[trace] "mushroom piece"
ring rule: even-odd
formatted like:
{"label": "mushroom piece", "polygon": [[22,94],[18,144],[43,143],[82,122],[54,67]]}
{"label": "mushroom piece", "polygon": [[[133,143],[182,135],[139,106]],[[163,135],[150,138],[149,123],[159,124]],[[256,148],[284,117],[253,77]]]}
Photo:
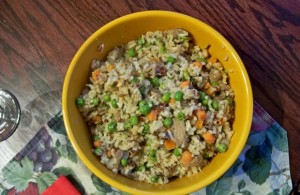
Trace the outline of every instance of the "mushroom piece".
{"label": "mushroom piece", "polygon": [[184,143],[186,135],[186,129],[185,125],[183,121],[178,121],[180,120],[175,119],[173,123],[173,125],[171,129],[172,133],[173,133],[174,141],[175,141],[177,146],[181,146]]}
{"label": "mushroom piece", "polygon": [[166,67],[165,66],[162,62],[157,62],[156,64],[155,71],[156,75],[161,76],[165,76],[167,71]]}
{"label": "mushroom piece", "polygon": [[226,95],[224,91],[221,91],[217,96],[216,94],[215,99],[218,100],[222,100],[226,98]]}
{"label": "mushroom piece", "polygon": [[122,48],[117,47],[114,49],[108,54],[107,59],[113,61],[117,59],[118,59],[123,55],[124,51]]}
{"label": "mushroom piece", "polygon": [[174,38],[177,38],[179,35],[179,37],[183,37],[188,36],[188,32],[182,29],[172,29],[174,30],[170,30],[169,33],[173,35]]}
{"label": "mushroom piece", "polygon": [[209,78],[211,82],[215,82],[221,79],[222,77],[222,75],[220,71],[216,69],[212,68],[214,69],[211,69],[209,74]]}
{"label": "mushroom piece", "polygon": [[122,159],[124,153],[123,150],[118,150],[115,155],[113,159],[114,163],[113,168],[117,170],[118,170],[120,164],[120,160]]}
{"label": "mushroom piece", "polygon": [[201,155],[199,156],[194,156],[193,160],[191,161],[190,166],[200,166],[202,164],[203,158]]}

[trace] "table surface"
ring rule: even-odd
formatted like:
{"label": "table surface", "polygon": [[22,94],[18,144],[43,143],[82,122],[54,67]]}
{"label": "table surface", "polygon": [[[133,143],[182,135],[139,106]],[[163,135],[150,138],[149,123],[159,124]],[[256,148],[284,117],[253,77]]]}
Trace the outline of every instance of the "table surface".
{"label": "table surface", "polygon": [[0,169],[22,148],[42,125],[61,109],[61,95],[63,80],[69,64],[78,49],[89,36],[103,25],[121,16],[131,13],[146,10],[166,10],[180,12],[199,19],[212,26],[227,38],[232,44],[240,55],[245,65],[252,83],[254,99],[287,130],[288,134],[292,180],[294,184],[300,176],[300,159],[298,155],[300,147],[300,130],[299,126],[300,118],[300,54],[300,0],[260,0],[228,0],[221,3],[217,0],[165,0],[113,0],[85,0],[55,0],[49,1],[27,0],[23,1],[15,0],[1,0],[0,7],[0,87],[8,89],[18,98],[22,111],[22,119],[16,132],[7,140],[0,143]]}

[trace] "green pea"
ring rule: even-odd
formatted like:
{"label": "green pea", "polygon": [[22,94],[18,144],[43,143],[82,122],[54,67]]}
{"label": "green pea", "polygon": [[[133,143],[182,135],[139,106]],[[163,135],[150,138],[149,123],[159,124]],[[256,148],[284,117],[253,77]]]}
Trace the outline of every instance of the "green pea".
{"label": "green pea", "polygon": [[151,84],[155,87],[159,87],[160,83],[160,79],[157,77],[155,77],[151,79]]}
{"label": "green pea", "polygon": [[104,102],[109,102],[110,100],[110,95],[107,93],[103,95],[103,98]]}
{"label": "green pea", "polygon": [[170,55],[167,59],[167,63],[168,62],[173,64],[175,62],[175,58],[171,56]]}
{"label": "green pea", "polygon": [[159,177],[158,176],[154,176],[150,178],[151,182],[153,183],[157,183],[159,179]]}
{"label": "green pea", "polygon": [[131,129],[132,127],[131,123],[129,122],[131,121],[126,121],[124,124],[124,129],[127,130]]}
{"label": "green pea", "polygon": [[139,81],[138,77],[133,77],[131,81],[129,82],[132,84],[140,82]]}
{"label": "green pea", "polygon": [[157,43],[156,41],[157,45],[164,46],[165,44],[162,39],[157,39]]}
{"label": "green pea", "polygon": [[221,144],[218,144],[216,148],[219,153],[223,153],[227,151],[227,145],[223,143],[219,143]]}
{"label": "green pea", "polygon": [[78,97],[75,101],[76,105],[79,107],[84,106],[85,102],[85,101],[82,97]]}
{"label": "green pea", "polygon": [[199,92],[200,100],[204,100],[206,96],[205,92],[201,91]]}
{"label": "green pea", "polygon": [[151,150],[150,150],[148,155],[151,157],[156,157],[156,151],[157,150],[153,149]]}
{"label": "green pea", "polygon": [[112,99],[111,102],[112,107],[117,108],[118,108],[117,100],[116,99]]}
{"label": "green pea", "polygon": [[128,56],[131,57],[135,57],[136,56],[136,52],[134,48],[130,48],[127,53]]}
{"label": "green pea", "polygon": [[164,126],[167,127],[171,127],[173,125],[173,121],[172,118],[165,118],[163,122]]}
{"label": "green pea", "polygon": [[171,93],[169,92],[165,92],[162,97],[162,102],[164,102],[165,103],[170,101],[171,97]]}
{"label": "green pea", "polygon": [[140,101],[138,105],[139,105],[140,108],[142,106],[148,103],[144,100],[143,100],[141,101]]}
{"label": "green pea", "polygon": [[96,106],[97,105],[98,105],[100,101],[99,98],[95,97],[94,99],[93,97],[92,104]]}
{"label": "green pea", "polygon": [[146,142],[146,146],[151,146],[152,142],[149,138]]}
{"label": "green pea", "polygon": [[143,39],[141,38],[143,37],[139,37],[137,41],[138,45],[143,45],[144,43]]}
{"label": "green pea", "polygon": [[211,105],[214,110],[218,110],[219,108],[219,104],[217,100],[212,100],[212,104]]}
{"label": "green pea", "polygon": [[210,152],[206,152],[203,154],[203,158],[208,159],[212,157],[214,155]]}
{"label": "green pea", "polygon": [[146,47],[148,47],[152,44],[149,42],[145,41],[144,46]]}
{"label": "green pea", "polygon": [[162,81],[159,86],[160,90],[161,89],[165,88],[165,85]]}
{"label": "green pea", "polygon": [[181,156],[182,152],[182,149],[180,148],[175,148],[173,152],[174,155],[178,157]]}
{"label": "green pea", "polygon": [[107,127],[109,132],[111,132],[111,133],[117,130],[117,123],[115,122],[110,122],[109,124],[108,122],[108,127]]}
{"label": "green pea", "polygon": [[207,63],[207,60],[203,57],[199,57],[198,60],[202,62]]}
{"label": "green pea", "polygon": [[201,103],[203,104],[201,105],[208,106],[208,99],[203,99]]}
{"label": "green pea", "polygon": [[100,139],[100,135],[95,135],[94,137],[93,135],[93,140],[96,141]]}
{"label": "green pea", "polygon": [[138,171],[144,172],[145,170],[146,172],[146,166],[144,165],[142,165],[138,167]]}
{"label": "green pea", "polygon": [[149,157],[149,158],[152,162],[156,162],[157,160],[156,156],[154,157]]}
{"label": "green pea", "polygon": [[177,115],[177,119],[182,120],[184,120],[185,116],[186,115],[182,112],[179,112]]}
{"label": "green pea", "polygon": [[103,153],[103,152],[100,148],[96,148],[94,151],[94,153],[98,156],[102,155]]}
{"label": "green pea", "polygon": [[138,49],[137,52],[140,53],[142,52],[142,47]]}
{"label": "green pea", "polygon": [[135,114],[133,117],[132,115],[129,119],[130,122],[132,126],[139,124],[138,123],[138,118]]}
{"label": "green pea", "polygon": [[227,97],[225,98],[230,106],[234,105],[233,104],[233,99],[231,97]]}
{"label": "green pea", "polygon": [[149,113],[151,110],[151,109],[148,103],[143,103],[145,104],[140,104],[139,106],[139,110],[141,114],[145,115]]}
{"label": "green pea", "polygon": [[167,48],[165,46],[161,46],[160,49],[161,54],[162,53],[166,53],[167,52]]}
{"label": "green pea", "polygon": [[184,80],[190,80],[190,76],[188,72],[188,71],[185,70],[183,73],[183,76]]}
{"label": "green pea", "polygon": [[213,82],[210,84],[214,87],[218,85],[219,84],[216,80],[215,82]]}
{"label": "green pea", "polygon": [[121,159],[121,164],[123,167],[127,165],[128,162],[127,159]]}
{"label": "green pea", "polygon": [[145,135],[149,133],[150,131],[150,126],[147,124],[145,124],[142,131],[142,135]]}
{"label": "green pea", "polygon": [[182,91],[177,91],[174,96],[174,98],[176,101],[180,101],[184,99],[183,98],[184,95]]}
{"label": "green pea", "polygon": [[180,35],[179,40],[183,42],[187,40],[190,40],[188,39],[190,38],[181,36]]}

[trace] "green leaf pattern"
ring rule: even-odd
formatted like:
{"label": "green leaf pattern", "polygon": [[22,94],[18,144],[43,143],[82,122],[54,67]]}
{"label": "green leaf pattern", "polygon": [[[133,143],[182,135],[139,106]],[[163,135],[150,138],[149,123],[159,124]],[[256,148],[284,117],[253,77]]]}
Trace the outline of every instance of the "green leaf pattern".
{"label": "green leaf pattern", "polygon": [[266,144],[262,144],[264,145],[255,146],[251,147],[246,153],[246,158],[242,167],[246,174],[250,177],[251,181],[255,182],[255,183],[260,185],[264,183],[267,179],[269,176],[271,168],[271,155],[272,154],[268,153],[268,148],[266,151],[265,148],[267,147]]}
{"label": "green leaf pattern", "polygon": [[242,179],[242,180],[238,182],[238,190],[241,191],[244,187],[245,189],[245,184],[246,186],[244,179]]}
{"label": "green leaf pattern", "polygon": [[44,172],[40,174],[37,179],[37,184],[39,189],[39,193],[41,193],[54,183],[57,178],[55,174],[50,172]]}
{"label": "green leaf pattern", "polygon": [[29,179],[31,179],[31,178],[33,174],[33,163],[26,157],[23,159],[22,159],[20,163],[16,162],[17,161],[12,161],[7,164],[2,171],[4,178],[10,184],[15,185],[15,187],[18,193],[19,192],[24,190],[27,188]]}
{"label": "green leaf pattern", "polygon": [[206,194],[211,194],[218,195],[229,194],[231,185],[232,185],[232,178],[233,177],[225,175],[212,184],[207,187],[206,188]]}
{"label": "green leaf pattern", "polygon": [[112,190],[112,188],[107,184],[98,178],[93,174],[92,173],[91,178],[93,182],[93,183],[98,191],[103,192],[111,192]]}

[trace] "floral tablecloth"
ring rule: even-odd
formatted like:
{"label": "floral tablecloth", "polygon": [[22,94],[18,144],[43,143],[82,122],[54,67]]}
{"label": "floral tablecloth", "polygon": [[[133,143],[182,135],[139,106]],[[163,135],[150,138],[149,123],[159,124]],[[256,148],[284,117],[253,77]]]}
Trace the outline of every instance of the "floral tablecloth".
{"label": "floral tablecloth", "polygon": [[[0,195],[8,194],[29,195],[39,194],[47,188],[62,174],[66,176],[82,194],[98,195],[107,194],[127,194],[112,187],[99,179],[87,169],[77,156],[66,135],[61,113],[59,113],[46,124],[45,124],[31,140],[0,172]],[[193,195],[216,194],[216,195],[231,194],[256,195],[261,194],[274,195],[281,194],[286,195],[292,190],[292,186],[290,174],[287,135],[286,131],[275,121],[271,118],[272,117],[255,102],[251,132],[246,145],[239,157],[233,165],[223,176],[213,183],[205,188],[193,193]]]}

